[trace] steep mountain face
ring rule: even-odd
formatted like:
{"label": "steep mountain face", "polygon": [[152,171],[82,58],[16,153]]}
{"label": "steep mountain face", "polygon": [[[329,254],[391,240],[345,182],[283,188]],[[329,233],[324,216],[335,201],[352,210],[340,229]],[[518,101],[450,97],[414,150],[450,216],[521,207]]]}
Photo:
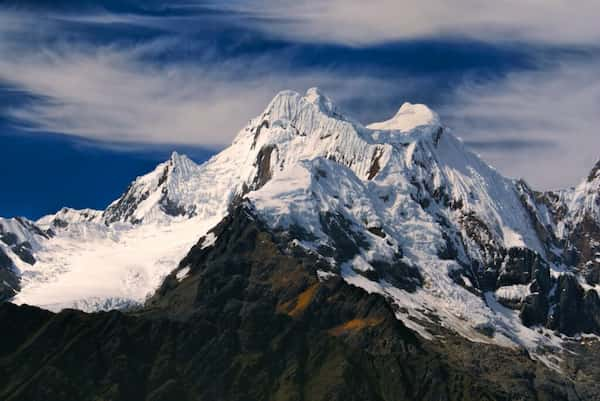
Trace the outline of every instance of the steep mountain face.
{"label": "steep mountain face", "polygon": [[[598,296],[598,288],[600,273],[599,255],[600,233],[600,217],[599,208],[600,178],[598,174],[599,162],[584,181],[574,188],[557,192],[537,193],[530,192],[528,203],[532,204],[534,199],[536,205],[532,210],[539,227],[544,227],[544,236],[551,252],[548,260],[552,262],[553,287],[548,295],[548,312],[545,320],[540,317],[539,322],[559,331],[571,334],[578,332],[589,332],[598,333],[600,329],[599,319],[600,307],[600,300]],[[539,307],[532,308],[538,310],[547,308],[541,300],[535,300]]]}
{"label": "steep mountain face", "polygon": [[0,302],[10,299],[20,290],[20,273],[24,266],[30,266],[36,263],[34,253],[40,249],[43,241],[51,238],[55,233],[51,230],[43,230],[34,223],[24,218],[16,218],[8,219],[0,218]]}
{"label": "steep mountain face", "polygon": [[[200,166],[178,153],[147,175],[137,178],[120,198],[103,211],[65,209],[30,225],[40,230],[30,248],[34,264],[20,264],[12,245],[2,245],[8,260],[2,274],[14,281],[5,280],[5,298],[57,311],[67,308],[95,311],[140,306],[160,287],[160,300],[154,297],[150,305],[167,303],[175,318],[194,313],[199,295],[193,291],[170,299],[169,285],[179,289],[193,272],[193,261],[182,259],[201,236],[204,242],[194,248],[209,249],[220,240],[220,231],[210,230],[243,207],[261,227],[301,255],[310,255],[312,277],[320,283],[346,283],[386,300],[397,319],[428,341],[453,332],[471,341],[513,348],[523,347],[548,366],[556,368],[563,362],[559,352],[564,346],[560,333],[570,336],[586,333],[600,334],[600,303],[598,294],[600,227],[598,167],[577,189],[539,194],[523,182],[507,179],[466,149],[429,107],[405,103],[391,120],[364,126],[345,115],[332,101],[315,88],[302,95],[289,91],[280,92],[262,113],[239,132],[230,146]],[[229,249],[231,261],[241,257],[242,247]]]}
{"label": "steep mountain face", "polygon": [[192,217],[196,215],[196,204],[203,202],[197,189],[204,182],[196,182],[197,178],[203,174],[201,168],[185,156],[173,153],[169,161],[161,164],[151,173],[138,178],[132,183],[123,196],[114,202],[102,213],[101,220],[108,225],[117,222],[128,222],[134,225],[150,220],[164,220],[166,216],[175,217],[181,216]]}
{"label": "steep mountain face", "polygon": [[563,251],[567,253],[566,264],[575,266],[583,275],[587,284],[594,286],[600,283],[600,266],[598,258],[600,254],[600,162],[597,163],[586,179],[573,189],[554,193],[548,193],[543,199],[551,212],[555,222],[555,234],[561,241]]}

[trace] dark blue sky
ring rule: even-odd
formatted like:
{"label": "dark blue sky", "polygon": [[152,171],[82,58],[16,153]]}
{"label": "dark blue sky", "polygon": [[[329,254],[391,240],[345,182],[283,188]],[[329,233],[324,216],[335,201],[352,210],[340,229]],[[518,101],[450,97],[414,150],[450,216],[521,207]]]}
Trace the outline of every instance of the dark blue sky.
{"label": "dark blue sky", "polygon": [[[390,117],[404,101],[425,103],[439,112],[444,122],[486,159],[510,176],[523,176],[539,188],[573,185],[596,160],[597,139],[592,120],[600,102],[597,72],[599,51],[584,36],[567,43],[549,38],[514,37],[500,40],[483,32],[464,32],[411,34],[390,30],[371,38],[368,25],[362,42],[336,34],[322,41],[300,27],[292,15],[274,15],[266,22],[256,16],[260,1],[248,1],[246,7],[218,8],[206,1],[190,7],[189,2],[77,1],[0,1],[0,67],[0,177],[0,216],[40,217],[64,206],[102,208],[121,194],[131,180],[165,160],[174,149],[200,162],[227,144],[248,119],[259,113],[276,91],[320,86],[354,117],[365,123]],[[543,166],[543,162],[562,156],[569,159],[559,169]]]}
{"label": "dark blue sky", "polygon": [[0,209],[4,216],[24,216],[35,218],[57,211],[64,206],[102,209],[122,193],[135,177],[146,173],[170,156],[170,152],[175,149],[192,157],[198,161],[206,160],[210,153],[199,148],[181,146],[161,146],[151,150],[146,146],[140,150],[117,151],[82,140],[78,140],[55,134],[25,134],[16,132],[0,135],[0,146],[4,168],[0,173],[3,188],[0,203]]}

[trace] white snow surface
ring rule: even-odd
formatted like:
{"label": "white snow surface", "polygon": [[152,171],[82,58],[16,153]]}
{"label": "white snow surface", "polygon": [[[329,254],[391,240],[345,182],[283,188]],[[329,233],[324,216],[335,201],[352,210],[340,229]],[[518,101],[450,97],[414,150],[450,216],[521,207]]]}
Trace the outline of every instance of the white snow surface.
{"label": "white snow surface", "polygon": [[129,306],[143,302],[161,283],[165,276],[177,267],[178,263],[200,236],[204,235],[219,219],[203,220],[195,218],[161,225],[149,224],[136,227],[122,225],[106,226],[95,222],[72,225],[47,242],[36,254],[37,263],[21,267],[22,289],[13,300],[17,304],[25,303],[56,311],[66,308],[73,308],[91,311],[110,309],[121,306]]}
{"label": "white snow surface", "polygon": [[418,127],[438,127],[440,124],[439,116],[425,105],[421,104],[413,104],[406,102],[401,107],[395,116],[388,120],[381,122],[377,122],[367,125],[368,128],[375,130],[397,130],[403,132],[409,132]]}
{"label": "white snow surface", "polygon": [[518,301],[522,301],[531,293],[530,289],[530,285],[517,284],[515,285],[504,286],[499,288],[495,291],[495,297],[501,299]]}
{"label": "white snow surface", "polygon": [[176,278],[178,281],[182,281],[188,276],[190,271],[190,267],[189,266],[183,268],[176,273]]}
{"label": "white snow surface", "polygon": [[[327,211],[342,216],[366,239],[367,247],[339,266],[331,259],[332,272],[319,272],[322,279],[338,274],[351,284],[384,295],[401,307],[398,318],[425,337],[431,337],[426,324],[436,315],[443,325],[474,341],[491,342],[507,346],[524,346],[533,351],[540,345],[556,346],[555,338],[524,327],[516,314],[494,303],[494,295],[478,296],[455,283],[447,273],[460,267],[455,260],[442,260],[438,255],[446,244],[445,234],[450,228],[468,237],[460,223],[465,211],[477,217],[489,227],[489,239],[507,248],[514,246],[527,247],[540,253],[544,251],[513,181],[505,178],[465,148],[426,106],[405,103],[391,120],[364,126],[344,115],[329,98],[313,87],[304,95],[291,91],[280,92],[261,114],[240,131],[230,146],[200,166],[177,153],[150,173],[135,180],[122,197],[114,202],[103,212],[66,210],[39,220],[38,225],[56,230],[56,237],[42,241],[35,253],[37,261],[33,266],[22,266],[22,290],[13,301],[56,310],[72,306],[90,311],[141,302],[159,286],[164,276],[174,270],[192,245],[225,216],[232,201],[244,196],[265,222],[276,228],[302,227],[317,239],[299,241],[300,245],[312,250],[331,241],[321,227],[320,214]],[[360,274],[373,268],[373,261],[392,261],[399,248],[403,251],[403,262],[418,267],[424,279],[424,286],[412,294],[383,281],[375,282]],[[479,247],[466,239],[465,250],[460,247],[458,258],[484,260]],[[442,201],[430,198],[434,192],[449,202],[462,203],[461,211],[441,206]],[[476,327],[491,324],[497,331],[492,338],[484,336]],[[64,228],[52,223],[58,218],[68,223]],[[384,238],[371,232],[373,228],[384,231]],[[214,236],[207,239],[210,245],[216,240]]]}

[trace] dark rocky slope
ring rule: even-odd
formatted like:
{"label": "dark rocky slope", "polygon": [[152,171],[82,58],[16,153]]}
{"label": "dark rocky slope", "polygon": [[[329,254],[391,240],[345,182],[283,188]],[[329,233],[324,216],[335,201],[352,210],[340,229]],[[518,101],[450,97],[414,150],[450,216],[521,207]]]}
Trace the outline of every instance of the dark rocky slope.
{"label": "dark rocky slope", "polygon": [[90,314],[69,310],[56,314],[27,306],[1,305],[2,339],[0,343],[0,399],[7,401],[25,400],[121,400],[125,401],[152,400],[512,400],[565,400],[594,399],[577,395],[592,393],[529,359],[524,352],[473,343],[445,332],[443,341],[427,342],[417,337],[400,322],[385,299],[349,285],[336,277],[322,282],[317,279],[318,258],[292,246],[285,236],[269,232],[245,207],[240,207],[215,228],[218,239],[214,245],[203,248],[204,237],[180,264],[180,270],[190,267],[187,277],[180,281],[174,271],[144,309],[127,313],[117,312]]}
{"label": "dark rocky slope", "polygon": [[0,247],[0,303],[8,300],[14,296],[19,289],[19,278],[14,269],[13,262]]}

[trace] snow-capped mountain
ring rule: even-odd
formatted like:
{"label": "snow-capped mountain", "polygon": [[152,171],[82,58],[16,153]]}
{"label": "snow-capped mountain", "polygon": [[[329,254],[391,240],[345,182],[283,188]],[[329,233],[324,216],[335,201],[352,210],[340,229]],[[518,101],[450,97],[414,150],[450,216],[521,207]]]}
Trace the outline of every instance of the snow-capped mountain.
{"label": "snow-capped mountain", "polygon": [[[1,224],[3,261],[0,265],[8,293],[16,303],[28,303],[56,311],[69,306],[89,311],[142,304],[169,276],[176,283],[185,283],[188,266],[178,263],[201,236],[205,247],[210,247],[217,239],[211,229],[235,209],[243,207],[287,239],[289,249],[301,249],[319,258],[319,278],[324,281],[336,276],[367,291],[382,294],[394,305],[397,317],[424,337],[432,338],[440,325],[472,340],[509,346],[522,345],[529,349],[561,345],[553,329],[570,335],[581,332],[600,332],[600,304],[597,293],[600,242],[599,169],[576,189],[545,193],[534,192],[525,183],[505,178],[467,149],[427,106],[405,103],[390,120],[364,126],[350,118],[316,88],[303,95],[288,90],[278,94],[261,114],[238,133],[230,146],[200,166],[178,153],[147,175],[137,178],[120,198],[103,211],[63,209],[34,223],[23,219]],[[20,248],[26,248],[31,258],[19,256]]]}

